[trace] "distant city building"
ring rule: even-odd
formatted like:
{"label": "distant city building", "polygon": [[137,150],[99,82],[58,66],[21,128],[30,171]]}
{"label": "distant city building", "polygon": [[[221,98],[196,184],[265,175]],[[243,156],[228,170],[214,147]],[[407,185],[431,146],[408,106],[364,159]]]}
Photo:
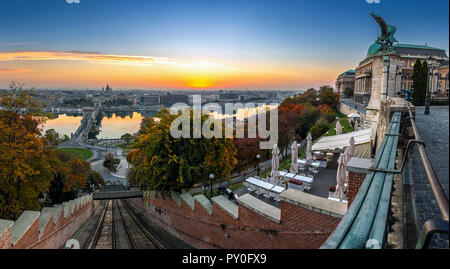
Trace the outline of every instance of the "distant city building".
{"label": "distant city building", "polygon": [[238,98],[238,94],[234,93],[220,93],[219,96],[219,100],[223,101],[224,100],[237,100]]}
{"label": "distant city building", "polygon": [[107,84],[106,88],[102,88],[102,92],[105,92],[103,93],[110,95],[108,94],[112,94],[112,87],[109,86],[109,84]]}
{"label": "distant city building", "polygon": [[188,96],[185,94],[167,94],[165,95],[160,96],[160,102],[162,105],[169,106],[179,102],[188,104]]}
{"label": "distant city building", "polygon": [[146,95],[141,96],[141,103],[145,105],[156,105],[160,103],[160,96],[153,95],[149,95],[145,94]]}

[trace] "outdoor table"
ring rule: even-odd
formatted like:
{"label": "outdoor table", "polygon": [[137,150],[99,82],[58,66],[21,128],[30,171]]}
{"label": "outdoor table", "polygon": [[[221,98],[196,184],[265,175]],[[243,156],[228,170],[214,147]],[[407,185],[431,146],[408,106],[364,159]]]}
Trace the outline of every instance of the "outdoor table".
{"label": "outdoor table", "polygon": [[248,178],[247,177],[246,182],[247,182],[256,186],[259,187],[269,190],[273,188],[274,186],[273,184],[256,179],[252,177]]}
{"label": "outdoor table", "polygon": [[300,175],[296,175],[296,176],[292,178],[302,181],[306,183],[312,183],[313,179],[314,178]]}
{"label": "outdoor table", "polygon": [[298,160],[298,162],[299,164],[312,166],[316,168],[319,168],[320,164],[321,163],[316,161],[311,163],[312,164],[307,164],[306,160],[302,159],[303,160]]}
{"label": "outdoor table", "polygon": [[274,186],[270,191],[277,193],[280,193],[284,191],[285,189],[284,187],[278,186]]}

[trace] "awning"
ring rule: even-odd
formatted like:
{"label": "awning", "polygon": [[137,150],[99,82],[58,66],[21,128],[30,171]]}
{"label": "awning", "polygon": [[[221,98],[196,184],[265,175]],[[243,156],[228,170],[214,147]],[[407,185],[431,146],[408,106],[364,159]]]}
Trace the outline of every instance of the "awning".
{"label": "awning", "polygon": [[360,118],[360,115],[357,113],[353,113],[346,116],[349,118]]}
{"label": "awning", "polygon": [[370,158],[372,150],[372,144],[374,137],[373,132],[371,128],[353,132],[347,133],[339,135],[329,136],[325,136],[321,138],[312,146],[312,150],[333,150],[337,148],[341,149],[345,149],[349,145],[349,141],[352,136],[355,141],[355,148],[354,157],[363,158]]}

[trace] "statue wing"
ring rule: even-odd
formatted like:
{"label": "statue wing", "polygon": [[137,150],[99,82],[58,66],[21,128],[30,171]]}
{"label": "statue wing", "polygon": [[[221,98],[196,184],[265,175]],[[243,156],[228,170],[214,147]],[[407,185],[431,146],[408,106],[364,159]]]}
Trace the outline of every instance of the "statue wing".
{"label": "statue wing", "polygon": [[372,12],[371,14],[372,16],[376,21],[379,25],[381,30],[382,36],[383,38],[387,38],[389,34],[389,30],[388,27],[389,27],[382,17],[381,17],[377,15]]}

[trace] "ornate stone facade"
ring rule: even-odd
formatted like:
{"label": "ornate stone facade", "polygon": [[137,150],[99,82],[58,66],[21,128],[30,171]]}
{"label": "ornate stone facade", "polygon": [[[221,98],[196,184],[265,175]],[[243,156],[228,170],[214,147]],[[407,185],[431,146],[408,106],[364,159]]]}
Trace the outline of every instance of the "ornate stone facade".
{"label": "ornate stone facade", "polygon": [[353,90],[354,90],[355,86],[355,71],[353,70],[349,70],[345,72],[338,76],[335,86],[335,91],[342,96],[344,96],[344,93],[345,89],[349,88]]}

